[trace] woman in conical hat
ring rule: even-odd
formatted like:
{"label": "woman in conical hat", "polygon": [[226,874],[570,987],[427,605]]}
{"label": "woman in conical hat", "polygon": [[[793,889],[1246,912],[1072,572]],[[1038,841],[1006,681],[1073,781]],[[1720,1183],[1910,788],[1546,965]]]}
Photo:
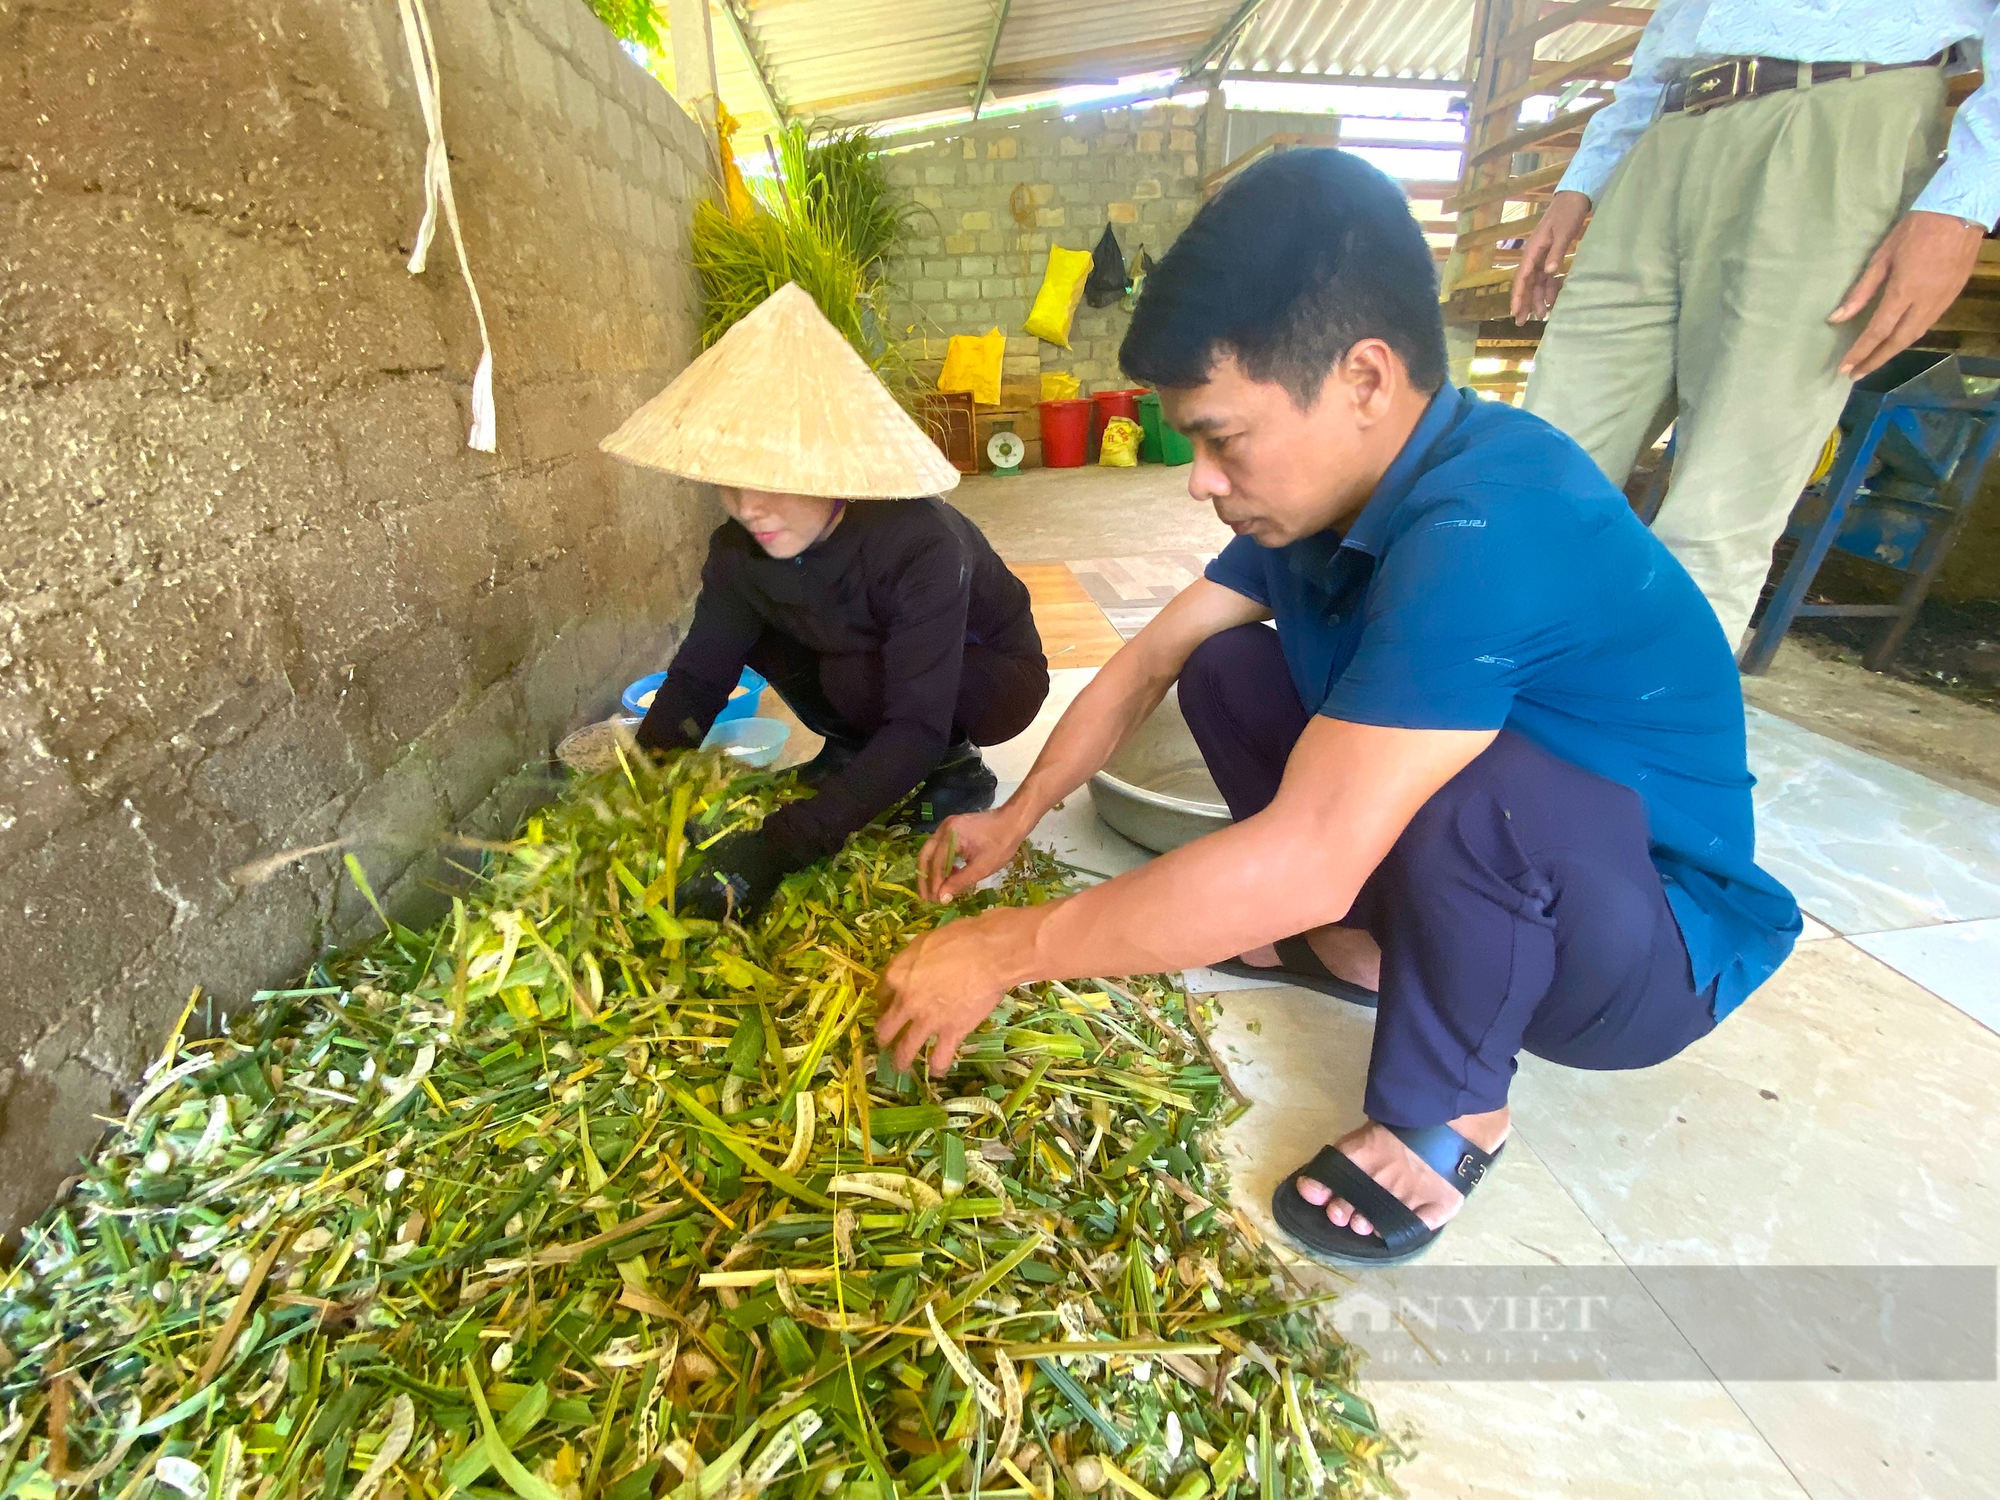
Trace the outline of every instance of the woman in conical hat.
{"label": "woman in conical hat", "polygon": [[663,750],[699,745],[746,665],[767,679],[827,748],[801,773],[818,786],[815,797],[782,807],[756,832],[725,839],[676,905],[695,916],[755,911],[786,874],[836,851],[849,835],[916,789],[923,824],[991,805],[997,782],[977,750],[1025,730],[1048,694],[1047,667],[1025,590],[973,524],[939,497],[960,476],[799,286],[789,283],[742,320],[600,445],[618,458],[716,485],[730,518],[711,537],[692,626],[637,733],[641,746]]}

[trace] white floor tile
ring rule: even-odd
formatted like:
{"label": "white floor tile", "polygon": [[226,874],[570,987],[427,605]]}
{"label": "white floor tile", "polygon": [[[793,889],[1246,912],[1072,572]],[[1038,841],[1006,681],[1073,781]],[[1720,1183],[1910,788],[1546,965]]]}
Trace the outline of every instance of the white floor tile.
{"label": "white floor tile", "polygon": [[[1681,1054],[1653,1068],[1627,1072],[1583,1072],[1524,1055],[1510,1095],[1515,1127],[1626,1261],[1636,1265],[1992,1265],[2000,1239],[2000,1184],[1990,1164],[2000,1158],[2000,1039],[1847,941],[1806,944],[1736,1012]],[[2000,1445],[1994,1445],[1993,1493],[2000,1494]]]}
{"label": "white floor tile", "polygon": [[1995,1032],[2000,1032],[2000,919],[1982,920],[1854,936],[1853,943]]}
{"label": "white floor tile", "polygon": [[1406,1440],[1417,1456],[1393,1472],[1406,1495],[1491,1500],[1659,1500],[1805,1500],[1782,1461],[1717,1381],[1530,1380],[1514,1369],[1439,1380],[1432,1342],[1404,1317],[1366,1332],[1353,1326],[1369,1300],[1394,1309],[1424,1303],[1463,1272],[1472,1293],[1484,1286],[1478,1268],[1518,1268],[1560,1278],[1564,1268],[1616,1268],[1618,1253],[1528,1143],[1517,1136],[1445,1235],[1414,1265],[1337,1273],[1291,1255],[1269,1219],[1268,1202],[1276,1183],[1326,1142],[1359,1123],[1373,1013],[1291,986],[1262,986],[1225,997],[1212,1036],[1218,1055],[1254,1107],[1222,1135],[1236,1202],[1308,1290],[1342,1289],[1329,1318],[1365,1350],[1361,1387],[1386,1431]]}
{"label": "white floor tile", "polygon": [[[1661,1066],[1629,1073],[1583,1073],[1525,1056],[1512,1093],[1516,1130],[1595,1227],[1632,1266],[1991,1266],[2000,1238],[2000,1197],[1990,1165],[2000,1151],[2000,1039],[1944,1006],[1852,942],[1811,942],[1713,1033]],[[1727,1392],[1814,1500],[1979,1500],[2000,1494],[2000,1386],[1988,1382],[1730,1381]],[[1636,1423],[1631,1436],[1649,1444],[1661,1437],[1661,1417]],[[1888,935],[1901,940],[1953,929],[1934,927]]]}
{"label": "white floor tile", "polygon": [[1783,1459],[1812,1500],[1992,1500],[2000,1480],[2000,1397],[1993,1382],[1796,1382],[1730,1382],[1726,1388],[1738,1407]]}
{"label": "white floor tile", "polygon": [[1873,932],[2000,916],[2000,809],[1755,708],[1748,710],[1750,767],[1757,776],[1758,861],[1791,888],[1804,908],[1839,933]]}
{"label": "white floor tile", "polygon": [[1207,967],[1196,967],[1184,971],[1183,980],[1189,992],[1195,994],[1224,993],[1255,989],[1288,987],[1281,981],[1258,979],[1223,973]]}
{"label": "white floor tile", "polygon": [[982,756],[1001,782],[1003,796],[1026,777],[1056,723],[1095,674],[1097,668],[1054,669],[1050,673],[1050,691],[1041,709],[1028,728],[1011,740],[982,749]]}
{"label": "white floor tile", "polygon": [[1416,1458],[1391,1472],[1411,1500],[1754,1500],[1808,1500],[1808,1493],[1725,1389],[1712,1382],[1537,1382],[1482,1380],[1383,1382],[1364,1365],[1361,1390],[1375,1406],[1378,1421],[1392,1433],[1410,1429]]}
{"label": "white floor tile", "polygon": [[1137,867],[1154,857],[1152,852],[1128,840],[1100,820],[1094,812],[1087,789],[1079,789],[1041,819],[1031,835],[1036,843],[1052,847],[1058,856],[1088,876],[1111,877]]}

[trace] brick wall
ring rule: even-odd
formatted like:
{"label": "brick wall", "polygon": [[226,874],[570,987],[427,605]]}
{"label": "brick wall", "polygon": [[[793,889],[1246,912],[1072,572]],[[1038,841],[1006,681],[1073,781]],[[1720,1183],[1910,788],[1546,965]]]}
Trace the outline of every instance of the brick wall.
{"label": "brick wall", "polygon": [[690,603],[710,514],[681,484],[604,460],[595,441],[681,368],[694,346],[697,294],[683,253],[690,197],[710,175],[696,127],[575,0],[430,0],[458,204],[493,337],[500,448],[491,456],[465,448],[477,336],[448,237],[441,232],[423,278],[406,273],[425,141],[395,6],[383,0],[75,0],[60,6],[0,5],[0,950],[0,1230],[36,1214],[198,982],[229,1007],[370,924],[332,854],[303,859],[252,885],[228,873],[276,850],[346,839],[392,904],[418,917],[434,903],[447,827],[503,833],[546,786],[536,769],[561,730],[605,711],[619,682],[662,661]]}
{"label": "brick wall", "polygon": [[[895,157],[890,176],[921,209],[914,237],[889,272],[901,300],[895,320],[921,373],[935,374],[950,335],[985,333],[996,325],[1010,335],[1004,372],[1010,406],[1037,398],[1042,371],[1067,370],[1086,390],[1123,388],[1116,355],[1130,316],[1121,308],[1078,307],[1068,350],[1020,332],[1045,272],[1050,246],[1090,251],[1109,222],[1131,267],[1142,245],[1157,260],[1200,205],[1202,110],[1163,104],[985,123]],[[1032,415],[1020,429],[1033,438]]]}

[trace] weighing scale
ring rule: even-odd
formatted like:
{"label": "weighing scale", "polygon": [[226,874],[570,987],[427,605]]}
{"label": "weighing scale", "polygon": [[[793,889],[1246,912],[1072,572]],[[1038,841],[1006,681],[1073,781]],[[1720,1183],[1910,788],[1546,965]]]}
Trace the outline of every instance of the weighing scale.
{"label": "weighing scale", "polygon": [[1025,444],[1017,434],[1008,429],[997,429],[990,435],[986,448],[988,458],[993,465],[993,472],[997,475],[1017,475],[1020,471],[1020,465],[1025,454]]}

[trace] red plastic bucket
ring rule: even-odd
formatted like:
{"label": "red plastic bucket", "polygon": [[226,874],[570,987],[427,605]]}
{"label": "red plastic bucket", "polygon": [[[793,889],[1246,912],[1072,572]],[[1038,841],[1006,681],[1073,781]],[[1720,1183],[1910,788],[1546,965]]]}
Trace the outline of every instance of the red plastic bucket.
{"label": "red plastic bucket", "polygon": [[1092,446],[1100,445],[1105,428],[1111,418],[1122,417],[1139,422],[1137,399],[1146,392],[1143,387],[1123,390],[1094,393],[1090,398],[1093,408],[1091,428]]}
{"label": "red plastic bucket", "polygon": [[1043,463],[1045,467],[1081,467],[1085,465],[1091,426],[1093,401],[1080,398],[1039,402]]}

